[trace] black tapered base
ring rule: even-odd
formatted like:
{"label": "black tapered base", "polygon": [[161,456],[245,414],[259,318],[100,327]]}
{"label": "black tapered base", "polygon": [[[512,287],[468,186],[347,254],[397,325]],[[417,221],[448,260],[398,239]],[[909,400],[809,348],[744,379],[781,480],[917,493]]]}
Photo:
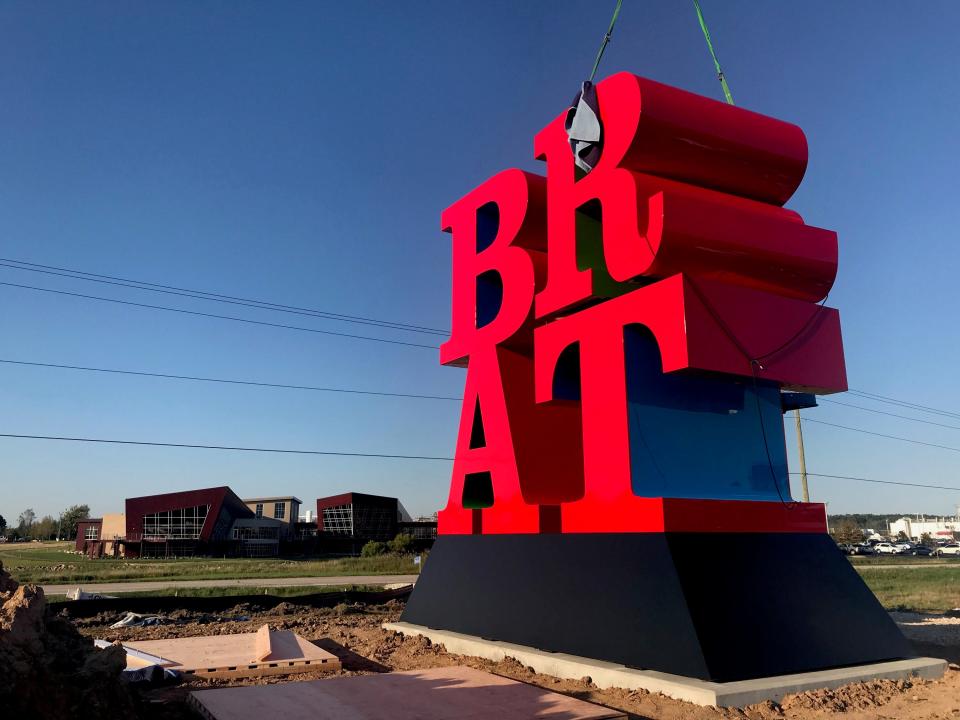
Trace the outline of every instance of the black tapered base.
{"label": "black tapered base", "polygon": [[495,535],[448,535],[437,540],[402,617],[405,622],[695,678],[724,682],[913,657],[909,643],[828,535],[801,533],[621,533],[613,534]]}

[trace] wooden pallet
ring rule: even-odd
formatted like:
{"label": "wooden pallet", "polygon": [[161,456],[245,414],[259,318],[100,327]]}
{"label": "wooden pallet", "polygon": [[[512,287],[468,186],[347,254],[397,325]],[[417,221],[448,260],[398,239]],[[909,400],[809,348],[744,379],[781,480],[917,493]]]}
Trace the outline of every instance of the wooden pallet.
{"label": "wooden pallet", "polygon": [[[256,633],[180,638],[161,640],[126,642],[123,646],[137,652],[158,658],[162,667],[177,671],[187,678],[229,679],[319,671],[336,672],[342,667],[337,657],[290,631],[272,631],[265,625]],[[128,667],[141,667],[145,661],[128,652]]]}
{"label": "wooden pallet", "polygon": [[269,717],[282,717],[286,720],[467,720],[536,720],[549,718],[569,720],[624,720],[624,713],[503,677],[461,666],[336,678],[313,681],[195,691],[188,697],[188,706],[207,720],[262,720]]}

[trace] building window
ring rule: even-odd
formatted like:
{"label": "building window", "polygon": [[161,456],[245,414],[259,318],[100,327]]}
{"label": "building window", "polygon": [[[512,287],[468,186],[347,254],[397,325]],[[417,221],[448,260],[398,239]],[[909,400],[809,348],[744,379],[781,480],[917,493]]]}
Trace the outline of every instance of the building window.
{"label": "building window", "polygon": [[234,538],[242,540],[277,540],[279,537],[279,528],[270,526],[263,527],[261,526],[243,526],[245,527],[234,528]]}
{"label": "building window", "polygon": [[86,527],[84,535],[85,540],[97,540],[99,537],[99,526],[94,525]]}
{"label": "building window", "polygon": [[195,540],[199,538],[209,510],[209,505],[191,507],[168,510],[144,516],[143,521],[143,533],[144,539],[166,540],[171,539],[188,539]]}
{"label": "building window", "polygon": [[285,517],[285,502],[275,502],[274,505],[274,519],[278,519],[283,520]]}
{"label": "building window", "polygon": [[322,509],[323,525],[323,532],[328,533],[342,535],[353,535],[353,506],[349,504]]}
{"label": "building window", "polygon": [[263,517],[263,503],[257,503],[255,507],[255,515],[258,519]]}
{"label": "building window", "polygon": [[395,508],[359,505],[355,509],[353,515],[353,534],[358,537],[368,539],[380,539],[384,540],[391,539],[397,534],[397,516]]}

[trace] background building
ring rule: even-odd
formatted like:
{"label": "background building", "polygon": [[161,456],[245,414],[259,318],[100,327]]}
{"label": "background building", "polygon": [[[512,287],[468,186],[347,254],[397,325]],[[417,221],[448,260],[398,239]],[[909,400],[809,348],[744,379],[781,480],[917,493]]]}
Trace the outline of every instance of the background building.
{"label": "background building", "polygon": [[77,533],[75,541],[75,549],[80,552],[87,552],[88,543],[99,542],[102,523],[102,518],[89,518],[78,521],[77,526]]}
{"label": "background building", "polygon": [[339,536],[365,542],[369,540],[389,540],[397,536],[400,517],[398,498],[350,492],[317,500],[317,534]]}
{"label": "background building", "polygon": [[916,518],[903,517],[889,524],[889,534],[893,537],[897,537],[901,531],[908,537],[915,540],[920,540],[925,533],[935,540],[940,539],[953,539],[960,531],[960,519],[955,518],[917,516]]}
{"label": "background building", "polygon": [[274,496],[241,500],[228,486],[126,498],[125,513],[81,520],[77,526],[76,549],[92,557],[171,557],[201,555],[235,555],[253,557],[277,556],[283,544],[285,554],[357,554],[369,540],[389,541],[401,532],[413,536],[420,547],[427,547],[436,536],[436,517],[413,521],[395,498],[358,493],[347,493],[317,500],[316,522],[299,522],[301,501],[294,496]]}
{"label": "background building", "polygon": [[[162,557],[189,556],[199,554],[225,554],[260,557],[278,555],[280,542],[290,531],[290,523],[269,517],[259,517],[227,486],[145,496],[125,499],[125,514],[106,515],[98,519],[79,521],[75,547],[91,556]],[[295,498],[283,498],[287,512]]]}
{"label": "background building", "polygon": [[299,517],[300,509],[302,503],[300,499],[292,496],[283,496],[277,497],[252,498],[243,500],[248,509],[254,512],[255,517],[273,519],[282,523],[280,531],[281,539],[287,540],[295,537],[295,527]]}
{"label": "background building", "polygon": [[224,486],[212,488],[131,498],[126,499],[126,555],[131,557],[192,555],[215,548],[225,549],[230,540],[233,523],[237,518],[253,518],[254,514],[230,488]]}

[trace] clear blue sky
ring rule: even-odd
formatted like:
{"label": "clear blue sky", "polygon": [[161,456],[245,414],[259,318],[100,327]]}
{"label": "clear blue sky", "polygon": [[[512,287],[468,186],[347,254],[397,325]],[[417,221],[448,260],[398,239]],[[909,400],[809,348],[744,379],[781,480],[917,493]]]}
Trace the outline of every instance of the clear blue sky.
{"label": "clear blue sky", "polygon": [[[440,210],[498,170],[513,166],[543,171],[532,157],[532,136],[564,107],[588,72],[614,2],[446,2],[422,3],[169,2],[165,3],[4,3],[0,14],[0,256],[442,328],[449,326],[449,247],[438,221]],[[950,409],[958,405],[958,221],[956,36],[960,7],[957,3],[702,2],[737,104],[800,124],[810,141],[810,169],[790,207],[841,236],[841,271],[829,303],[841,310],[851,387]],[[451,402],[371,398],[166,381],[0,365],[0,432],[446,456],[452,454],[459,406]],[[151,311],[0,286],[0,358],[392,391],[459,395],[464,372],[440,367],[431,351]],[[440,462],[265,455],[0,439],[0,512],[11,522],[28,505],[40,515],[83,501],[96,513],[120,511],[125,496],[229,483],[240,495],[296,494],[310,505],[317,496],[352,490],[398,495],[413,514],[432,512],[445,503],[450,467]],[[680,0],[627,0],[600,76],[627,70],[719,99],[721,93],[690,3]],[[811,425],[806,430],[810,471],[960,486],[960,454]],[[813,495],[831,510],[952,512],[960,493],[813,479]],[[0,280],[350,332],[364,328],[114,288],[0,268]],[[960,447],[960,433],[826,404],[808,417]],[[372,329],[377,335],[429,342],[432,338]]]}

